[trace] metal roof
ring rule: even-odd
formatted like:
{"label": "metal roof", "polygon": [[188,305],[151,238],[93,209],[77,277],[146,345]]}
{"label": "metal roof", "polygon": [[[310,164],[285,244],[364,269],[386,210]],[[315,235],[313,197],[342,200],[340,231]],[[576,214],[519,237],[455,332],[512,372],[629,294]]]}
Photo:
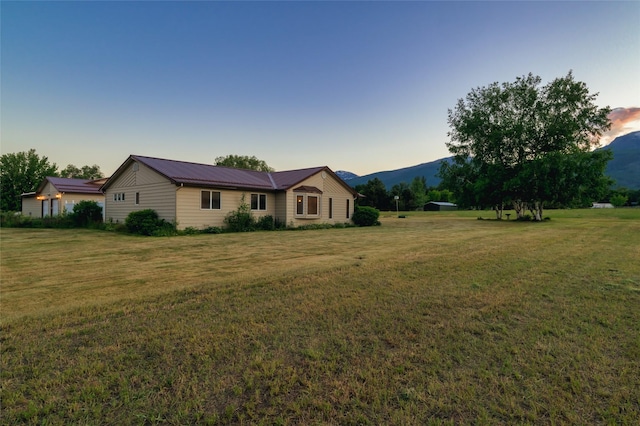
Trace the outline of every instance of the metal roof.
{"label": "metal roof", "polygon": [[440,202],[430,201],[425,204],[433,204],[441,206],[457,206],[456,204],[448,202]]}
{"label": "metal roof", "polygon": [[101,185],[104,181],[104,179],[93,180],[89,179],[78,179],[54,177],[46,177],[44,181],[41,183],[36,192],[40,193],[49,181],[56,189],[58,191],[62,193],[72,193],[95,194],[102,195],[100,189]]}
{"label": "metal roof", "polygon": [[[135,161],[141,163],[178,185],[220,187],[238,189],[286,190],[300,183],[306,179],[320,172],[324,171],[333,175],[347,188],[353,192],[352,188],[342,181],[335,173],[325,166],[278,172],[265,172],[204,164],[156,158],[136,155],[131,155],[119,168],[112,177],[117,176],[122,170]],[[109,185],[109,180],[101,189],[106,189]]]}
{"label": "metal roof", "polygon": [[172,181],[173,183],[200,186],[214,186],[249,188],[256,189],[274,189],[271,181],[265,172],[209,165],[205,164],[193,163],[133,155],[130,158],[143,164]]}

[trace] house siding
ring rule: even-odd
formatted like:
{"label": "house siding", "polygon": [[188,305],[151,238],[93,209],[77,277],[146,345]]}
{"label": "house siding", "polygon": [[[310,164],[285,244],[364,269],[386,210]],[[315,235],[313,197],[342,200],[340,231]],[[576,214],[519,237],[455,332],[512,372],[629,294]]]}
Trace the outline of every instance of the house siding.
{"label": "house siding", "polygon": [[[320,216],[311,218],[302,218],[296,215],[296,195],[301,193],[293,191],[294,188],[287,191],[286,204],[286,215],[285,220],[288,225],[299,226],[316,223],[326,223],[333,224],[350,222],[352,216],[354,203],[352,194],[338,181],[331,174],[327,173],[323,179],[322,173],[318,173],[301,182],[295,187],[302,186],[312,186],[321,190],[320,201]],[[330,219],[329,215],[329,198],[333,199],[332,203],[333,211]],[[349,202],[350,209],[348,218],[347,219],[346,202],[347,199],[352,201]]]}
{"label": "house siding", "polygon": [[75,205],[81,201],[94,201],[103,208],[103,220],[104,218],[104,201],[105,197],[95,194],[69,193],[63,193],[60,202],[61,212],[72,213]]}
{"label": "house siding", "polygon": [[[94,201],[104,208],[104,196],[93,193],[83,193],[71,192],[69,193],[61,192],[49,181],[40,192],[33,196],[23,197],[22,202],[22,214],[28,216],[36,218],[42,218],[43,200],[49,204],[49,211],[51,211],[51,200],[57,200],[58,209],[57,214],[72,213],[74,205],[81,201]],[[36,198],[41,196],[41,200]]]}
{"label": "house siding", "polygon": [[[123,173],[119,175],[115,181],[111,182],[105,193],[105,220],[123,224],[129,213],[146,209],[154,209],[160,218],[170,222],[176,221],[176,193],[177,187],[168,180],[153,170],[140,163],[132,162]],[[114,201],[114,194],[125,193],[125,201]],[[137,191],[140,195],[140,204],[135,204]],[[137,164],[138,170],[134,170],[133,163]]]}
{"label": "house siding", "polygon": [[288,202],[287,204],[288,194],[285,192],[279,192],[275,194],[275,213],[274,217],[279,221],[286,226],[289,226],[287,215],[287,208]]}
{"label": "house siding", "polygon": [[[251,194],[264,194],[266,198],[266,210],[251,210],[256,219],[269,215],[287,226],[298,226],[316,223],[341,223],[350,222],[354,206],[354,192],[327,168],[302,169],[285,172],[267,177],[263,172],[246,172],[194,163],[189,163],[146,157],[130,156],[102,188],[105,193],[106,221],[123,222],[132,211],[154,209],[162,219],[175,223],[179,230],[191,227],[199,229],[211,226],[223,227],[225,218],[230,212],[237,211],[244,195],[244,202],[251,206]],[[296,216],[296,187],[305,186],[317,188],[321,193],[312,188],[308,188],[307,198],[313,193],[319,200],[317,216],[304,217]],[[220,192],[220,209],[201,209],[201,194],[203,190]],[[136,193],[140,193],[140,203],[136,204]],[[124,194],[124,199],[119,199],[118,194]],[[330,215],[330,198],[333,209]]]}
{"label": "house siding", "polygon": [[35,195],[31,196],[26,196],[22,197],[22,204],[21,211],[22,215],[31,217],[36,218],[40,218],[42,215],[42,204],[40,200],[37,200]]}
{"label": "house siding", "polygon": [[[263,216],[268,215],[275,216],[276,208],[276,197],[274,193],[270,193],[258,191],[241,191],[220,189],[213,187],[207,188],[181,187],[177,192],[177,223],[178,229],[183,229],[189,227],[194,227],[199,229],[211,226],[224,227],[224,218],[231,212],[237,210],[241,203],[243,194],[245,198],[244,202],[250,205],[250,197],[252,193],[266,195],[266,210],[252,210],[251,213],[257,219]],[[201,209],[201,190],[210,191],[219,191],[221,196],[220,209]]]}

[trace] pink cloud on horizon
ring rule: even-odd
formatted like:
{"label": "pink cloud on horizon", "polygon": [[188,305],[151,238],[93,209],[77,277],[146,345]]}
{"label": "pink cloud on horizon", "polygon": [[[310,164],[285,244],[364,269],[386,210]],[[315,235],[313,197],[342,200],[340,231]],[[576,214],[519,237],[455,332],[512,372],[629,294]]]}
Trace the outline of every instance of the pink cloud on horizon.
{"label": "pink cloud on horizon", "polygon": [[621,107],[612,110],[608,117],[610,118],[612,124],[610,130],[605,133],[601,139],[601,145],[607,145],[617,137],[634,131],[640,130],[640,107],[631,107],[627,108]]}

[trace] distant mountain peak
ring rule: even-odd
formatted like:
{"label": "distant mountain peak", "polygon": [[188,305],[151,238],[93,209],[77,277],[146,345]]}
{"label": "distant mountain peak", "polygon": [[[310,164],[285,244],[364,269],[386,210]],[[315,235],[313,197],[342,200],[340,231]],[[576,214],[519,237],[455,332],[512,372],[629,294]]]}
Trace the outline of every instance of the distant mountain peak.
{"label": "distant mountain peak", "polygon": [[619,151],[632,149],[635,150],[640,149],[640,131],[636,131],[620,136],[616,137],[612,142],[602,148],[606,148],[604,149],[610,148]]}
{"label": "distant mountain peak", "polygon": [[335,172],[337,176],[339,176],[342,180],[346,181],[351,179],[358,178],[359,176],[351,172],[342,170],[339,170]]}

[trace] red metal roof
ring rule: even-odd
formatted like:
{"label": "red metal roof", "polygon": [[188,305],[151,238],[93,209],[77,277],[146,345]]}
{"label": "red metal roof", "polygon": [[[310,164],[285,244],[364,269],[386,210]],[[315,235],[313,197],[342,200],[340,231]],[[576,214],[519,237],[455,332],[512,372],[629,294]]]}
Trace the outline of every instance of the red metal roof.
{"label": "red metal roof", "polygon": [[38,194],[42,191],[48,182],[52,184],[60,193],[73,193],[94,194],[103,195],[100,190],[101,184],[105,181],[102,179],[98,180],[65,178],[55,177],[46,177],[44,181],[40,185],[37,190]]}

